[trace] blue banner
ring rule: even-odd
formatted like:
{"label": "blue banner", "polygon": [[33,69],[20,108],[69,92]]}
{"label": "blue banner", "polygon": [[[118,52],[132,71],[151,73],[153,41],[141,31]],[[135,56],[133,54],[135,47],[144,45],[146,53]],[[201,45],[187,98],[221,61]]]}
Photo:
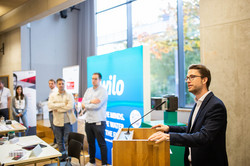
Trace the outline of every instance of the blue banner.
{"label": "blue banner", "polygon": [[[101,83],[107,90],[108,94],[108,102],[106,115],[107,119],[107,124],[105,133],[106,135],[105,139],[107,143],[108,151],[108,163],[111,164],[111,157],[112,141],[116,135],[117,131],[121,128],[127,128],[131,123],[140,118],[143,114],[143,47],[141,46],[139,47],[131,48],[124,50],[98,56],[92,56],[87,59],[87,69],[88,87],[92,87],[92,81],[91,83],[92,74],[96,72],[100,72],[103,76]],[[100,152],[98,144],[96,144],[97,150],[96,158],[102,159],[101,158]],[[138,128],[141,124],[141,120],[132,126]]]}

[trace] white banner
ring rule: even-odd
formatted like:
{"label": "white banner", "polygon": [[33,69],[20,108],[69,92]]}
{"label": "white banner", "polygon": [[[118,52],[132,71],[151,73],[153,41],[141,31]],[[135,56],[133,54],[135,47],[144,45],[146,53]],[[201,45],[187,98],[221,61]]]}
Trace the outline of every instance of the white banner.
{"label": "white banner", "polygon": [[66,91],[68,91],[70,93],[74,94],[78,94],[79,92],[79,67],[77,64],[76,66],[72,66],[63,68],[63,78],[65,81],[65,87]]}
{"label": "white banner", "polygon": [[36,126],[36,71],[16,71],[14,72],[13,73],[13,83],[14,91],[13,96],[15,96],[15,90],[18,85],[21,85],[23,88],[23,92],[24,94],[27,98],[27,114],[26,112],[27,120],[27,126],[31,126],[30,127]]}

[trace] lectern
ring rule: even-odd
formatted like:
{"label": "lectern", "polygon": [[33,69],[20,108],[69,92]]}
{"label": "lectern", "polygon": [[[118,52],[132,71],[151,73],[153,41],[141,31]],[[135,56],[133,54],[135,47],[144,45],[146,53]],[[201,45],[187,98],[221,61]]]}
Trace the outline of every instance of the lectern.
{"label": "lectern", "polygon": [[160,143],[156,144],[155,142],[149,141],[148,142],[148,137],[154,133],[157,132],[156,129],[144,128],[134,128],[130,129],[130,134],[126,136],[127,130],[128,129],[124,128],[118,131],[116,136],[113,141],[112,160],[112,165],[115,166],[170,166],[170,145],[169,141],[164,141]]}

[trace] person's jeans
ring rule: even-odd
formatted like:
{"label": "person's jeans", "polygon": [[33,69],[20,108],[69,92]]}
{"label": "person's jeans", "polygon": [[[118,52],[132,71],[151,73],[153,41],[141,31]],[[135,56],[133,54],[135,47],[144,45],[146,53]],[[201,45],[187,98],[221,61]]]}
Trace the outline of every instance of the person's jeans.
{"label": "person's jeans", "polygon": [[64,123],[64,126],[63,127],[55,126],[54,125],[55,131],[55,133],[56,141],[58,145],[59,150],[61,153],[66,151],[67,153],[68,147],[68,137],[70,132],[72,132],[72,125],[69,123]]}
{"label": "person's jeans", "polygon": [[90,163],[95,163],[95,154],[96,150],[95,145],[95,138],[96,138],[101,151],[101,155],[102,165],[108,164],[107,163],[107,148],[105,138],[105,134],[106,122],[102,120],[101,125],[98,125],[98,123],[86,123],[85,125],[85,129],[87,136],[87,140],[89,145]]}
{"label": "person's jeans", "polygon": [[[18,122],[20,122],[20,118],[21,118],[23,125],[28,129],[25,131],[25,135],[27,135],[29,128],[27,123],[27,119],[26,114],[25,114],[20,117],[17,117],[13,112],[12,116],[13,114],[13,119]],[[21,134],[20,131],[18,135],[20,138]]]}
{"label": "person's jeans", "polygon": [[23,124],[28,130],[27,119],[26,115],[22,115],[21,117],[18,117],[14,114],[13,115],[13,119],[18,122],[20,122],[20,118],[21,118]]}
{"label": "person's jeans", "polygon": [[53,131],[54,137],[54,143],[56,143],[55,130],[55,128],[53,122],[53,111],[49,111],[49,119],[52,131]]}

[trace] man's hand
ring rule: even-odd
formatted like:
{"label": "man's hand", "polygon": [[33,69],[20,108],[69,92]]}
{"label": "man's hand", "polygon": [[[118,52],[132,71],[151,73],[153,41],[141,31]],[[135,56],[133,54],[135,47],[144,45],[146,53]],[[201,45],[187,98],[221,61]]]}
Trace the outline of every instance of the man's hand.
{"label": "man's hand", "polygon": [[150,141],[155,141],[155,143],[159,143],[163,141],[169,141],[170,140],[170,136],[171,135],[167,134],[164,133],[160,131],[158,132],[153,134],[147,139]]}
{"label": "man's hand", "polygon": [[161,124],[159,124],[152,127],[153,128],[154,128],[159,131],[166,132],[170,131],[169,130],[169,126]]}
{"label": "man's hand", "polygon": [[83,116],[84,113],[85,115],[86,109],[84,109],[80,111],[79,116]]}
{"label": "man's hand", "polygon": [[89,102],[92,104],[99,104],[101,101],[98,99],[94,99]]}

